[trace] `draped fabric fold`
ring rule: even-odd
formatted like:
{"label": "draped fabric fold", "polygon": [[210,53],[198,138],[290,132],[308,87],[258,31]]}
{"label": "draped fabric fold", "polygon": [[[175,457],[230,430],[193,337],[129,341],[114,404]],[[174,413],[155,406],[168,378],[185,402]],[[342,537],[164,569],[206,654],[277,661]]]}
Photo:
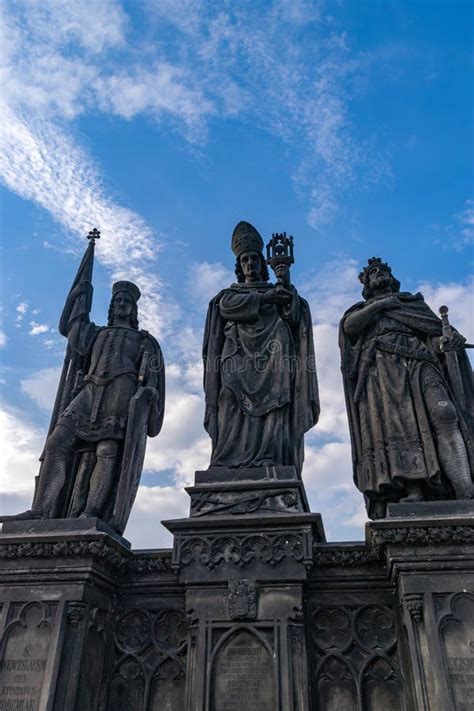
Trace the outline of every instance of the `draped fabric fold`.
{"label": "draped fabric fold", "polygon": [[262,297],[268,290],[276,288],[263,282],[256,285],[236,284],[218,294],[210,303],[207,315],[203,347],[204,369],[204,387],[206,399],[205,426],[212,440],[213,450],[210,466],[234,467],[294,464],[300,473],[303,462],[303,434],[316,424],[319,414],[319,402],[311,319],[308,304],[293,290],[291,303],[283,308],[264,303]]}

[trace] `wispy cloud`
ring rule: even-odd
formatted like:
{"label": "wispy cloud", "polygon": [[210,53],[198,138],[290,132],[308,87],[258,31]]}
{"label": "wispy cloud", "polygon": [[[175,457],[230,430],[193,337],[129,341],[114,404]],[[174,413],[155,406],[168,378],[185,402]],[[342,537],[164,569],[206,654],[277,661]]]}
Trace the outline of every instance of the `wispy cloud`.
{"label": "wispy cloud", "polygon": [[291,148],[291,171],[297,189],[301,191],[308,203],[308,220],[315,229],[332,220],[340,204],[341,194],[350,187],[379,180],[390,171],[381,150],[376,149],[371,136],[356,140],[350,112],[353,89],[362,70],[366,76],[370,62],[367,56],[356,57],[344,32],[335,30],[332,19],[321,10],[323,3],[290,2],[218,4],[189,0],[181,3],[155,2],[148,5],[150,21],[155,23],[157,37],[162,23],[168,23],[176,33],[176,45],[171,50],[194,81],[213,102],[215,114],[236,116],[278,136]]}
{"label": "wispy cloud", "polygon": [[465,203],[463,211],[459,216],[459,220],[461,228],[462,241],[465,246],[474,244],[474,200],[468,199]]}
{"label": "wispy cloud", "polygon": [[[123,44],[126,18],[119,4],[111,0],[82,8],[80,3],[31,2],[27,6],[11,5],[4,22],[5,36],[3,71],[3,94],[0,175],[5,185],[15,193],[40,205],[64,228],[78,251],[77,236],[83,237],[93,226],[100,226],[102,237],[97,246],[97,257],[110,271],[112,279],[126,278],[139,282],[144,294],[141,303],[142,324],[162,336],[171,326],[178,307],[168,301],[166,305],[166,324],[161,314],[165,310],[155,257],[160,250],[160,241],[143,219],[132,210],[119,204],[110,197],[102,179],[100,168],[88,152],[79,145],[68,128],[67,120],[94,103],[89,87],[99,78],[101,53]],[[77,50],[76,54],[69,51],[74,42]],[[107,26],[103,35],[97,28]],[[34,324],[32,334],[40,333]]]}
{"label": "wispy cloud", "polygon": [[459,252],[467,248],[472,248],[474,241],[474,199],[466,199],[461,209],[454,214],[450,216],[450,220],[446,222],[435,221],[427,227],[434,235],[434,243],[440,246],[445,250],[454,250]]}
{"label": "wispy cloud", "polygon": [[[291,2],[283,0],[262,4],[248,2],[225,4],[193,0],[149,2],[142,8],[148,13],[149,27],[146,36],[137,36],[119,0],[83,5],[72,0],[61,3],[33,1],[26,6],[12,4],[5,13],[3,92],[9,107],[5,117],[7,127],[6,146],[11,151],[11,140],[19,142],[20,162],[29,168],[20,186],[12,178],[12,171],[18,179],[20,165],[15,161],[5,180],[10,188],[38,201],[70,230],[73,210],[83,229],[86,209],[80,210],[74,195],[67,205],[68,219],[64,221],[65,211],[43,201],[23,184],[31,184],[33,175],[24,154],[34,152],[38,161],[52,155],[48,185],[58,182],[57,163],[72,163],[76,169],[92,162],[89,155],[77,165],[77,147],[72,144],[65,122],[87,111],[100,111],[129,120],[142,113],[179,129],[191,144],[204,143],[212,121],[230,116],[257,126],[279,137],[292,150],[289,168],[296,188],[308,202],[308,223],[317,228],[333,219],[346,189],[375,181],[388,172],[387,163],[369,135],[357,138],[351,118],[351,98],[360,72],[367,73],[368,57],[355,55],[344,32],[335,30],[333,19],[321,10],[323,3]],[[100,187],[96,212],[103,217],[105,193],[97,166],[89,169],[94,178],[94,188]],[[109,209],[121,219],[132,216],[135,227],[147,242],[150,237],[136,215],[125,214],[110,200]],[[54,128],[31,118],[38,115],[55,122]]]}
{"label": "wispy cloud", "polygon": [[[112,279],[127,278],[139,282],[144,294],[140,307],[145,325],[155,332],[162,333],[172,325],[165,323],[161,315],[163,301],[161,291],[161,283],[156,273],[155,258],[160,249],[159,242],[142,218],[131,210],[116,203],[107,194],[102,184],[99,171],[90,156],[71,139],[66,132],[51,123],[5,109],[1,143],[0,172],[6,185],[16,193],[39,204],[73,235],[82,237],[94,226],[101,226],[102,236],[97,245],[97,257],[110,269]],[[170,322],[175,310],[170,304],[167,312]]]}

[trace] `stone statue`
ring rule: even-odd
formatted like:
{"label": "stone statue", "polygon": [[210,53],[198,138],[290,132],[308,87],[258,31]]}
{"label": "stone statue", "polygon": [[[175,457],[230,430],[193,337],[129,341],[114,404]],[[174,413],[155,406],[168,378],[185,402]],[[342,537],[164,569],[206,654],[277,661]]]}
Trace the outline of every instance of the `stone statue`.
{"label": "stone statue", "polygon": [[[318,420],[319,404],[310,311],[307,302],[299,296],[289,279],[289,257],[271,260],[277,279],[277,285],[269,284],[269,275],[264,256],[262,238],[253,226],[246,222],[240,222],[232,234],[232,249],[236,257],[236,282],[216,295],[209,304],[203,346],[205,396],[206,400],[205,427],[212,440],[212,454],[210,467],[259,467],[277,465],[294,465],[300,473],[304,458],[303,436]],[[274,241],[280,239],[276,251],[277,256],[285,235],[274,235]]]}
{"label": "stone statue", "polygon": [[161,431],[164,409],[164,366],[160,346],[151,334],[138,328],[137,306],[141,291],[130,281],[118,281],[113,286],[107,326],[97,326],[89,320],[93,289],[91,282],[95,239],[100,235],[95,229],[89,235],[90,242],[68,296],[60,319],[59,332],[68,339],[67,351],[37,483],[32,509],[12,519],[99,517],[123,534],[137,490],[143,464],[147,435],[153,437]]}
{"label": "stone statue", "polygon": [[387,264],[374,256],[358,277],[362,283],[364,301],[353,305],[343,316],[340,326],[340,344],[343,376],[351,439],[355,483],[365,497],[368,513],[371,518],[385,517],[387,503],[443,499],[467,499],[473,497],[472,466],[473,383],[471,368],[465,352],[465,339],[448,324],[445,306],[442,322],[426,304],[422,295],[399,291],[400,285]]}

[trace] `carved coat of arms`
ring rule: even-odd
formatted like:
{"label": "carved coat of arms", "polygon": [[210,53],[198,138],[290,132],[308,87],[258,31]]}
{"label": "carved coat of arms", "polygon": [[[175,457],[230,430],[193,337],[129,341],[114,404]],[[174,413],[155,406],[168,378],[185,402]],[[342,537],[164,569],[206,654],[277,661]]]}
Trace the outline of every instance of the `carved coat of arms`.
{"label": "carved coat of arms", "polygon": [[241,580],[228,582],[228,609],[230,619],[255,619],[257,615],[257,599],[256,580],[241,579]]}

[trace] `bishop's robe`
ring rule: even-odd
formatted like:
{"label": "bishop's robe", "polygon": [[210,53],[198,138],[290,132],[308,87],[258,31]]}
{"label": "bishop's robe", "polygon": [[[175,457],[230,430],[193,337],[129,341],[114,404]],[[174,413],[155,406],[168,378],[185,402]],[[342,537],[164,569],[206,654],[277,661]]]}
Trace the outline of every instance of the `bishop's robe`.
{"label": "bishop's robe", "polygon": [[311,317],[308,304],[293,289],[291,303],[284,307],[263,303],[262,295],[276,287],[265,282],[255,284],[235,284],[221,292],[210,301],[207,317],[203,348],[206,408],[204,425],[212,440],[211,467],[256,467],[278,465],[294,465],[300,473],[304,458],[303,434],[316,424],[319,414],[319,405]]}

